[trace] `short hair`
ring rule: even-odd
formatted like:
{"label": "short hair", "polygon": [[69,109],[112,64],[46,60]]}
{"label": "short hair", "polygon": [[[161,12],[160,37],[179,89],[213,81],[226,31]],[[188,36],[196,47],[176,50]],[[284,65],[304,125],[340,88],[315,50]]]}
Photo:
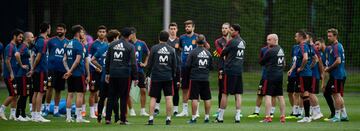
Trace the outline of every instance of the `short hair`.
{"label": "short hair", "polygon": [[136,33],[137,31],[135,27],[130,27],[130,30],[133,32],[131,33]]}
{"label": "short hair", "polygon": [[106,35],[106,37],[109,43],[110,42],[114,41],[115,38],[119,36],[120,36],[120,32],[116,29],[113,29],[109,30],[109,31]]}
{"label": "short hair", "polygon": [[40,31],[40,33],[44,33],[50,28],[50,24],[45,22],[43,23],[41,23],[39,27]]}
{"label": "short hair", "polygon": [[130,35],[134,33],[133,30],[132,30],[128,27],[124,27],[121,31],[121,35],[125,38],[129,38]]}
{"label": "short hair", "polygon": [[169,25],[169,29],[172,25],[173,26],[177,27],[177,24],[175,22],[171,22]]}
{"label": "short hair", "polygon": [[230,23],[226,22],[221,25],[228,25],[230,28]]}
{"label": "short hair", "polygon": [[159,34],[159,40],[163,42],[164,42],[168,41],[169,35],[170,34],[166,31],[161,31]]}
{"label": "short hair", "polygon": [[331,33],[335,36],[338,36],[338,30],[334,28],[331,28],[327,30],[327,33]]}
{"label": "short hair", "polygon": [[60,27],[64,29],[66,29],[67,28],[65,24],[64,23],[60,23],[56,25],[56,27]]}
{"label": "short hair", "polygon": [[196,23],[192,20],[188,20],[183,23],[186,25],[191,24],[194,28],[195,24]]}
{"label": "short hair", "polygon": [[200,34],[197,38],[196,43],[202,45],[206,43],[207,43],[206,40],[205,36],[202,34]]}
{"label": "short hair", "polygon": [[239,24],[232,24],[231,26],[234,30],[239,32],[240,33],[241,28]]}
{"label": "short hair", "polygon": [[313,33],[309,31],[306,31],[306,33],[310,38],[314,38],[315,37]]}
{"label": "short hair", "polygon": [[325,40],[323,38],[319,37],[320,38],[317,38],[315,42],[318,41],[321,43],[325,43]]}
{"label": "short hair", "polygon": [[15,36],[17,37],[18,36],[21,34],[25,34],[24,33],[23,31],[19,29],[16,29],[12,31],[11,35],[12,37]]}
{"label": "short hair", "polygon": [[101,26],[98,26],[97,31],[102,30],[102,29],[107,30],[107,27],[103,25],[99,25]]}
{"label": "short hair", "polygon": [[299,33],[297,34],[299,35],[304,39],[306,39],[306,32],[303,30],[299,30],[295,33]]}
{"label": "short hair", "polygon": [[28,31],[26,32],[24,32],[24,37],[27,38],[30,34],[33,35],[33,33]]}
{"label": "short hair", "polygon": [[75,35],[75,34],[80,32],[80,31],[85,29],[80,25],[74,25],[73,27],[72,25],[71,32],[74,37]]}

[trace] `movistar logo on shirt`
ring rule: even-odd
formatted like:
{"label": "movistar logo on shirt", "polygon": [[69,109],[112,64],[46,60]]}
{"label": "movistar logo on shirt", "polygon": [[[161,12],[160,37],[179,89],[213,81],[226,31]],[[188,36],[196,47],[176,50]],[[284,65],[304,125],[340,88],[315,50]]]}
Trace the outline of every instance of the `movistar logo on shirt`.
{"label": "movistar logo on shirt", "polygon": [[122,42],[118,44],[113,47],[114,50],[118,50],[125,51],[125,49]]}
{"label": "movistar logo on shirt", "polygon": [[62,48],[56,48],[55,51],[55,56],[58,57],[63,57],[64,51],[64,49]]}
{"label": "movistar logo on shirt", "polygon": [[161,48],[159,51],[158,49],[158,54],[170,54],[170,53],[166,47]]}
{"label": "movistar logo on shirt", "polygon": [[202,51],[203,52],[199,53],[197,57],[200,58],[209,58],[209,57],[205,51],[206,50]]}
{"label": "movistar logo on shirt", "polygon": [[193,48],[193,46],[191,45],[187,46],[186,44],[184,47],[184,52],[185,54],[189,54],[189,53]]}

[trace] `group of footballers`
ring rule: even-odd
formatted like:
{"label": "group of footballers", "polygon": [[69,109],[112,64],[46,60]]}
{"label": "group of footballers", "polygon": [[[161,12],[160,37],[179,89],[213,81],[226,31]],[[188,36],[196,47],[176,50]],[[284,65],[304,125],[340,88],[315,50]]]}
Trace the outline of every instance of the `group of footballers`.
{"label": "group of footballers", "polygon": [[[241,117],[241,96],[243,92],[243,82],[242,75],[246,43],[240,36],[240,24],[222,23],[222,36],[214,42],[216,50],[211,54],[209,45],[204,35],[195,33],[195,23],[188,19],[185,23],[185,34],[177,37],[178,27],[176,23],[170,23],[167,31],[161,31],[158,37],[159,43],[149,49],[144,41],[139,40],[136,36],[136,28],[127,26],[119,31],[115,29],[108,29],[102,25],[97,28],[97,39],[91,43],[87,41],[84,27],[77,25],[72,26],[70,32],[71,40],[66,39],[67,28],[65,24],[56,24],[56,35],[50,39],[51,25],[43,22],[40,26],[40,35],[35,38],[31,32],[24,32],[18,29],[13,31],[11,41],[5,48],[1,47],[3,62],[3,75],[9,94],[0,107],[0,118],[6,120],[5,110],[10,104],[11,110],[9,119],[20,121],[51,122],[45,118],[50,112],[50,101],[55,90],[53,113],[54,118],[63,116],[59,111],[59,105],[61,97],[61,91],[65,90],[65,83],[67,83],[66,112],[66,122],[73,122],[86,123],[90,122],[84,118],[86,114],[85,93],[89,89],[90,118],[94,118],[100,123],[105,116],[105,124],[110,124],[113,111],[114,113],[115,123],[129,124],[127,120],[128,106],[130,116],[136,116],[129,94],[131,88],[140,88],[140,102],[141,106],[140,115],[149,117],[147,124],[153,125],[155,116],[159,114],[160,110],[161,92],[164,94],[166,106],[166,125],[171,125],[171,116],[181,117],[188,116],[188,101],[191,100],[191,117],[188,123],[194,124],[200,116],[199,111],[199,102],[203,99],[205,108],[204,123],[210,123],[211,93],[209,82],[209,73],[213,66],[213,57],[220,57],[217,65],[218,79],[218,108],[217,113],[213,115],[216,123],[223,123],[229,95],[234,95],[236,112],[234,117],[235,123],[240,123]],[[323,39],[314,37],[312,33],[302,30],[295,32],[295,40],[297,44],[293,46],[291,53],[291,67],[287,74],[288,78],[287,90],[292,110],[291,116],[285,117],[285,101],[283,95],[283,74],[285,65],[285,54],[279,43],[279,37],[275,34],[268,34],[266,45],[260,49],[259,63],[262,67],[262,75],[258,90],[255,110],[253,114],[247,117],[259,117],[261,103],[263,98],[265,99],[265,117],[261,122],[272,122],[277,98],[280,106],[280,122],[284,123],[286,118],[302,118],[297,122],[309,122],[323,117],[316,94],[322,89],[331,113],[330,117],[326,120],[334,122],[348,121],[343,98],[344,83],[346,78],[344,48],[338,40],[338,31],[332,28],[327,31],[328,40],[330,44],[326,46]],[[31,117],[26,116],[27,99],[30,95],[30,102]],[[150,97],[149,114],[145,111],[147,90]],[[179,111],[179,92],[180,88],[182,92],[182,112]],[[75,113],[72,115],[72,104],[75,95]],[[325,84],[326,73],[329,73],[329,81]]]}

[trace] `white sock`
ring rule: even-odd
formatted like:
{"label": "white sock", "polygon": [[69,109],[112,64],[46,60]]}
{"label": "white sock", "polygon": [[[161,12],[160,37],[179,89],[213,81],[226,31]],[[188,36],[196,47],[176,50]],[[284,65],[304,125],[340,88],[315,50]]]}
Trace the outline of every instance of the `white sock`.
{"label": "white sock", "polygon": [[94,106],[91,106],[90,109],[90,115],[95,115],[95,110]]}
{"label": "white sock", "polygon": [[45,104],[42,104],[41,107],[41,111],[43,111],[45,107]]}
{"label": "white sock", "polygon": [[98,112],[98,103],[94,103],[95,112]]}
{"label": "white sock", "polygon": [[346,118],[347,117],[347,113],[345,107],[341,109],[341,116]]}
{"label": "white sock", "polygon": [[341,110],[336,110],[335,113],[335,117],[339,119],[340,119],[340,116]]}
{"label": "white sock", "polygon": [[315,106],[315,109],[316,113],[321,114],[321,110],[320,105],[316,105],[318,106]]}
{"label": "white sock", "polygon": [[34,118],[35,118],[35,112],[31,112],[31,117]]}
{"label": "white sock", "polygon": [[296,107],[294,105],[292,108],[292,112],[295,116],[296,112]]}
{"label": "white sock", "polygon": [[151,114],[149,117],[149,120],[153,120],[154,118],[153,114],[152,116]]}
{"label": "white sock", "polygon": [[82,119],[82,115],[81,114],[82,108],[76,108],[76,114],[77,118],[75,119]]}
{"label": "white sock", "polygon": [[48,112],[50,109],[50,103],[45,103],[45,108]]}
{"label": "white sock", "polygon": [[183,112],[188,112],[188,103],[183,103]]}
{"label": "white sock", "polygon": [[171,116],[167,116],[166,119],[167,120],[171,120]]}
{"label": "white sock", "polygon": [[161,110],[160,109],[160,103],[156,103],[155,105],[155,109]]}
{"label": "white sock", "polygon": [[5,112],[6,106],[5,105],[1,105],[0,110],[1,112]]}
{"label": "white sock", "polygon": [[271,112],[269,113],[274,114],[275,110],[275,107],[271,107]]}
{"label": "white sock", "polygon": [[11,115],[14,116],[16,115],[16,108],[11,108]]}
{"label": "white sock", "polygon": [[34,112],[35,118],[39,118],[40,115],[41,117],[40,113],[41,112]]}
{"label": "white sock", "polygon": [[302,114],[300,112],[300,108],[297,104],[295,107],[295,112],[293,113],[297,115]]}
{"label": "white sock", "polygon": [[315,114],[314,110],[314,106],[310,106],[310,111],[309,109],[310,115],[314,115]]}
{"label": "white sock", "polygon": [[70,119],[71,117],[71,108],[66,108],[66,113],[67,119]]}
{"label": "white sock", "polygon": [[236,115],[240,115],[241,114],[241,110],[240,109],[236,109]]}
{"label": "white sock", "polygon": [[59,111],[59,106],[54,106],[54,113],[52,114],[57,114]]}
{"label": "white sock", "polygon": [[32,112],[32,103],[30,103],[29,106],[29,111]]}
{"label": "white sock", "polygon": [[205,119],[204,117],[205,120],[209,119],[209,114],[205,114]]}
{"label": "white sock", "polygon": [[173,112],[178,112],[178,106],[174,106]]}
{"label": "white sock", "polygon": [[255,112],[253,112],[259,114],[260,110],[260,107],[256,106],[255,108]]}
{"label": "white sock", "polygon": [[192,115],[192,120],[195,120],[196,119],[196,115]]}
{"label": "white sock", "polygon": [[220,109],[219,111],[218,120],[223,120],[223,117],[225,109]]}
{"label": "white sock", "polygon": [[304,107],[300,107],[299,112],[300,115],[303,115],[304,111]]}
{"label": "white sock", "polygon": [[145,111],[146,113],[145,108],[141,108],[141,113],[145,113]]}
{"label": "white sock", "polygon": [[80,113],[83,111],[86,112],[86,104],[83,104],[82,107],[81,111],[82,110]]}

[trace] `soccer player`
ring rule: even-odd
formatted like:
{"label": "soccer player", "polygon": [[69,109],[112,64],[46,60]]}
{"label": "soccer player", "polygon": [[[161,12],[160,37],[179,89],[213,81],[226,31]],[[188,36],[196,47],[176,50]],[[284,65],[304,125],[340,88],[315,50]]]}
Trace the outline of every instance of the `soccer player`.
{"label": "soccer player", "polygon": [[68,88],[67,100],[66,105],[66,122],[73,122],[71,115],[71,103],[75,93],[76,95],[76,110],[75,114],[77,118],[76,117],[76,122],[80,123],[85,122],[83,123],[88,123],[90,122],[84,119],[83,118],[81,114],[82,108],[81,108],[83,100],[83,96],[86,89],[86,83],[84,82],[89,82],[87,78],[87,80],[85,80],[84,72],[85,72],[84,66],[85,62],[84,63],[86,49],[85,48],[80,41],[83,37],[84,29],[81,25],[75,25],[71,28],[71,32],[74,38],[67,43],[64,48],[66,53],[64,53],[63,62],[63,64],[67,72],[64,74],[63,78],[67,80]]}
{"label": "soccer player", "polygon": [[114,107],[114,105],[118,100],[120,96],[120,124],[124,125],[128,124],[126,117],[126,113],[127,101],[128,101],[131,82],[135,83],[136,86],[138,81],[137,78],[137,70],[135,54],[135,49],[133,45],[129,41],[133,34],[132,30],[127,27],[122,30],[121,34],[124,37],[119,40],[112,42],[109,46],[106,58],[105,68],[106,72],[106,81],[109,82],[109,95],[106,110],[106,124],[111,124],[111,118],[112,110]]}
{"label": "soccer player", "polygon": [[33,88],[34,92],[32,101],[33,105],[32,114],[32,120],[38,122],[50,122],[50,120],[48,120],[42,117],[40,113],[42,104],[43,96],[47,89],[47,71],[48,73],[47,65],[48,61],[47,60],[47,37],[50,33],[51,32],[51,28],[50,24],[46,23],[42,23],[40,26],[40,36],[38,36],[35,43],[35,47],[33,49],[33,57],[31,69],[29,73],[29,75],[34,75],[32,76],[33,80]]}
{"label": "soccer player", "polygon": [[343,97],[344,86],[346,78],[345,61],[345,52],[343,46],[338,40],[338,30],[334,28],[331,28],[327,30],[327,35],[328,39],[331,44],[331,47],[332,51],[330,51],[329,60],[329,64],[330,65],[325,68],[325,72],[329,72],[330,74],[330,78],[327,84],[327,88],[331,88],[332,90],[332,95],[334,99],[335,105],[335,115],[331,120],[331,122],[349,121],[346,110]]}
{"label": "soccer player", "polygon": [[[248,116],[250,118],[259,117],[260,107],[262,103],[262,101],[263,97],[267,94],[263,94],[267,91],[264,90],[267,88],[268,79],[267,81],[266,77],[267,76],[266,71],[264,65],[262,68],[262,76],[259,85],[258,89],[257,94],[256,104],[254,113]],[[269,47],[269,42],[268,44],[260,49],[259,59],[261,60],[267,51],[268,51]],[[271,103],[272,105],[270,113],[270,116],[273,117],[273,113],[275,112],[276,100],[276,98],[274,97],[272,97],[272,101]]]}
{"label": "soccer player", "polygon": [[[216,50],[214,52],[214,56],[220,56],[221,53],[224,48],[229,40],[231,39],[231,35],[229,31],[230,29],[230,24],[226,22],[222,24],[222,30],[221,28],[222,36],[214,41]],[[218,90],[219,88],[218,97],[218,109],[216,113],[212,116],[217,117],[220,109],[220,105],[222,96],[221,90],[223,90],[223,75],[222,77],[223,71],[220,70],[220,68],[218,68]],[[220,63],[223,61],[219,61],[218,63],[218,67],[221,67],[223,63]]]}
{"label": "soccer player", "polygon": [[[25,32],[24,35],[24,41],[23,43],[28,45],[28,48],[30,53],[30,57],[29,59],[31,60],[31,56],[33,56],[33,50],[32,50],[34,46],[34,36],[32,32]],[[30,86],[29,88],[29,92],[28,96],[29,100],[29,111],[32,112],[32,102],[33,92],[32,83],[28,86]],[[32,82],[32,81],[33,80],[29,81]],[[31,63],[31,61],[29,62]],[[31,66],[31,64],[29,65]]]}
{"label": "soccer player", "polygon": [[220,56],[220,58],[226,58],[220,60],[224,60],[224,63],[220,70],[223,70],[224,76],[224,87],[222,91],[222,94],[221,105],[218,117],[216,118],[216,122],[221,123],[223,123],[223,120],[224,112],[226,108],[228,100],[228,98],[227,98],[229,94],[234,95],[235,95],[236,110],[235,119],[235,123],[240,123],[241,107],[241,95],[243,92],[243,86],[242,75],[243,69],[244,55],[246,42],[240,37],[240,25],[238,24],[233,24],[230,28],[230,33],[232,37],[232,38],[225,47],[222,52]]}
{"label": "soccer player", "polygon": [[[321,58],[319,62],[320,71],[321,71],[321,87],[323,92],[323,96],[324,96],[329,108],[331,113],[329,117],[324,119],[326,121],[330,121],[335,115],[335,110],[334,101],[332,96],[332,92],[331,88],[326,88],[325,82],[325,78],[329,77],[328,76],[324,70],[329,64],[328,58],[330,54],[331,46],[326,46],[325,41],[324,39],[320,38],[316,40],[315,44],[318,49],[320,53]],[[322,61],[322,64],[320,64],[321,63]]]}
{"label": "soccer player", "polygon": [[[150,52],[145,42],[141,40],[138,39],[136,35],[137,33],[136,28],[132,27],[133,33],[134,33],[132,38],[131,40],[131,44],[132,42],[134,46],[136,51],[135,54],[137,62],[138,79],[139,81],[138,86],[140,89],[140,106],[141,104],[140,116],[149,116],[149,114],[145,111],[146,97],[146,93],[145,78],[144,69],[148,63],[148,59]],[[134,110],[132,109],[130,109],[130,116],[133,112],[133,115],[136,115]]]}
{"label": "soccer player", "polygon": [[311,88],[312,74],[311,68],[310,66],[312,62],[312,60],[309,56],[310,52],[311,54],[309,47],[306,42],[306,32],[302,30],[299,30],[295,35],[295,39],[296,41],[299,45],[299,49],[297,53],[296,54],[297,60],[296,64],[297,68],[297,72],[299,75],[299,85],[303,102],[305,113],[305,117],[297,122],[303,123],[304,122],[311,122],[310,113],[310,100],[309,96],[312,90]]}
{"label": "soccer player", "polygon": [[163,90],[165,98],[166,104],[166,125],[170,125],[171,123],[172,98],[174,85],[173,86],[173,81],[176,73],[177,65],[176,54],[175,49],[170,46],[166,43],[169,37],[169,33],[165,31],[161,31],[159,35],[159,44],[153,46],[150,53],[148,66],[149,70],[147,73],[151,78],[151,85],[149,93],[150,99],[150,107],[148,125],[153,125],[154,119],[154,111],[156,100],[156,98],[160,95],[162,90]]}
{"label": "soccer player", "polygon": [[318,98],[317,98],[316,94],[319,94],[319,89],[320,73],[319,64],[320,54],[316,48],[315,44],[315,40],[312,33],[311,32],[307,32],[307,43],[311,52],[309,56],[311,56],[312,60],[312,62],[310,66],[312,71],[312,86],[311,88],[312,90],[310,94],[310,109],[311,119],[313,120],[317,120],[323,117],[323,114],[321,113],[320,106],[318,102]]}
{"label": "soccer player", "polygon": [[185,72],[190,75],[189,78],[190,79],[189,84],[189,99],[192,100],[192,117],[188,123],[192,124],[196,123],[196,112],[198,108],[198,102],[199,96],[204,101],[205,113],[204,123],[209,123],[209,116],[211,105],[211,93],[209,85],[209,73],[212,68],[212,57],[210,52],[204,47],[205,43],[207,43],[204,35],[200,34],[196,42],[197,43],[197,47],[191,51],[187,59],[186,66],[186,70]]}
{"label": "soccer player", "polygon": [[[102,71],[93,64],[95,63],[91,63],[92,66],[90,66],[90,73],[91,79],[89,85],[90,96],[89,96],[90,116],[90,118],[97,118],[98,112],[97,113],[98,102],[97,104],[98,98],[98,92],[101,85],[101,81]],[[101,47],[102,49],[105,45],[106,46],[105,49],[108,46],[106,38],[107,30],[106,26],[102,25],[100,25],[97,29],[97,34],[98,38],[93,43],[88,46],[88,52],[90,59]]]}
{"label": "soccer player", "polygon": [[[192,20],[188,20],[184,22],[186,34],[181,35],[179,39],[179,46],[181,50],[181,71],[184,71],[185,69],[185,64],[190,51],[196,47],[196,40],[198,36],[198,34],[196,33],[194,33],[195,28],[195,24]],[[182,72],[181,75],[181,80],[183,100],[183,108],[182,112],[176,115],[177,117],[188,116],[188,98],[187,93],[188,95],[189,81],[188,74]],[[205,46],[205,48],[209,49],[210,47],[208,43],[206,43]]]}
{"label": "soccer player", "polygon": [[30,87],[31,81],[31,77],[27,77],[27,74],[30,68],[30,51],[28,48],[28,43],[21,43],[17,46],[17,50],[15,54],[15,55],[17,62],[17,66],[18,70],[15,74],[16,83],[18,91],[19,92],[17,92],[20,97],[17,102],[16,119],[19,121],[29,121],[30,119],[31,118],[27,117],[25,113],[27,97],[29,94]]}
{"label": "soccer player", "polygon": [[292,108],[292,114],[291,112],[290,116],[286,117],[286,119],[293,119],[299,117],[302,111],[300,113],[300,89],[298,88],[298,84],[299,84],[297,80],[298,78],[296,62],[297,60],[296,53],[297,53],[299,49],[299,45],[298,44],[294,44],[291,51],[291,56],[292,60],[290,65],[290,69],[287,73],[288,77],[287,82],[287,90],[290,104]]}
{"label": "soccer player", "polygon": [[[98,80],[99,88],[99,98],[100,96],[98,103],[98,112],[99,112],[97,117],[98,123],[101,123],[102,111],[103,113],[105,99],[108,97],[108,92],[109,90],[108,83],[105,83],[105,64],[107,51],[109,46],[108,44],[119,39],[120,33],[118,30],[112,29],[106,34],[106,38],[108,42],[103,46],[97,50],[93,56],[92,55],[91,62],[96,66],[95,70],[100,71],[101,75],[101,78],[99,82]],[[115,111],[115,115],[117,115],[116,117],[118,118],[118,111],[118,106],[117,104]]]}
{"label": "soccer player", "polygon": [[265,52],[263,57],[260,60],[260,65],[264,66],[265,68],[266,81],[264,83],[264,89],[262,90],[265,95],[265,101],[266,109],[265,113],[266,115],[265,119],[260,122],[272,122],[271,111],[271,107],[273,107],[272,97],[274,97],[278,98],[280,105],[280,110],[281,114],[280,117],[280,121],[281,123],[285,123],[285,101],[283,95],[283,90],[282,86],[283,78],[283,69],[285,66],[285,55],[283,50],[278,44],[278,36],[275,34],[269,34],[267,37],[267,42],[269,46],[269,49]]}
{"label": "soccer player", "polygon": [[50,108],[50,104],[52,96],[53,90],[55,90],[54,105],[54,111],[53,113],[54,117],[59,117],[61,116],[59,112],[59,104],[61,97],[61,93],[65,88],[65,79],[63,79],[63,75],[67,72],[66,71],[62,62],[63,62],[64,50],[64,45],[65,45],[70,41],[65,37],[66,31],[66,25],[61,23],[56,25],[56,36],[52,38],[48,41],[48,48],[49,52],[48,59],[49,63],[48,64],[49,75],[48,80],[48,85],[49,85],[46,96],[45,111],[44,113],[43,111],[43,116],[47,116],[49,112]]}
{"label": "soccer player", "polygon": [[[173,111],[173,115],[176,116],[178,113],[179,97],[180,79],[180,73],[181,55],[181,51],[179,45],[179,38],[177,37],[178,27],[176,23],[174,22],[173,22],[169,24],[169,39],[167,42],[171,47],[175,48],[175,49],[177,56],[177,69],[176,76],[174,80],[174,83],[176,83],[176,87],[174,84],[173,106],[174,105]],[[161,95],[159,95],[159,96],[156,100],[155,109],[154,114],[155,112],[155,115],[159,114],[160,107]]]}
{"label": "soccer player", "polygon": [[19,30],[20,29],[15,29],[12,33],[12,39],[8,45],[6,46],[3,54],[4,56],[4,61],[3,63],[4,69],[3,73],[4,81],[9,93],[8,97],[5,99],[0,108],[0,118],[4,120],[8,120],[7,119],[5,115],[5,110],[7,106],[11,104],[11,110],[9,119],[12,120],[16,120],[16,111],[17,91],[17,87],[15,81],[15,73],[17,73],[17,64],[15,56],[15,54],[17,50],[16,45],[21,44],[23,40],[23,31]]}

